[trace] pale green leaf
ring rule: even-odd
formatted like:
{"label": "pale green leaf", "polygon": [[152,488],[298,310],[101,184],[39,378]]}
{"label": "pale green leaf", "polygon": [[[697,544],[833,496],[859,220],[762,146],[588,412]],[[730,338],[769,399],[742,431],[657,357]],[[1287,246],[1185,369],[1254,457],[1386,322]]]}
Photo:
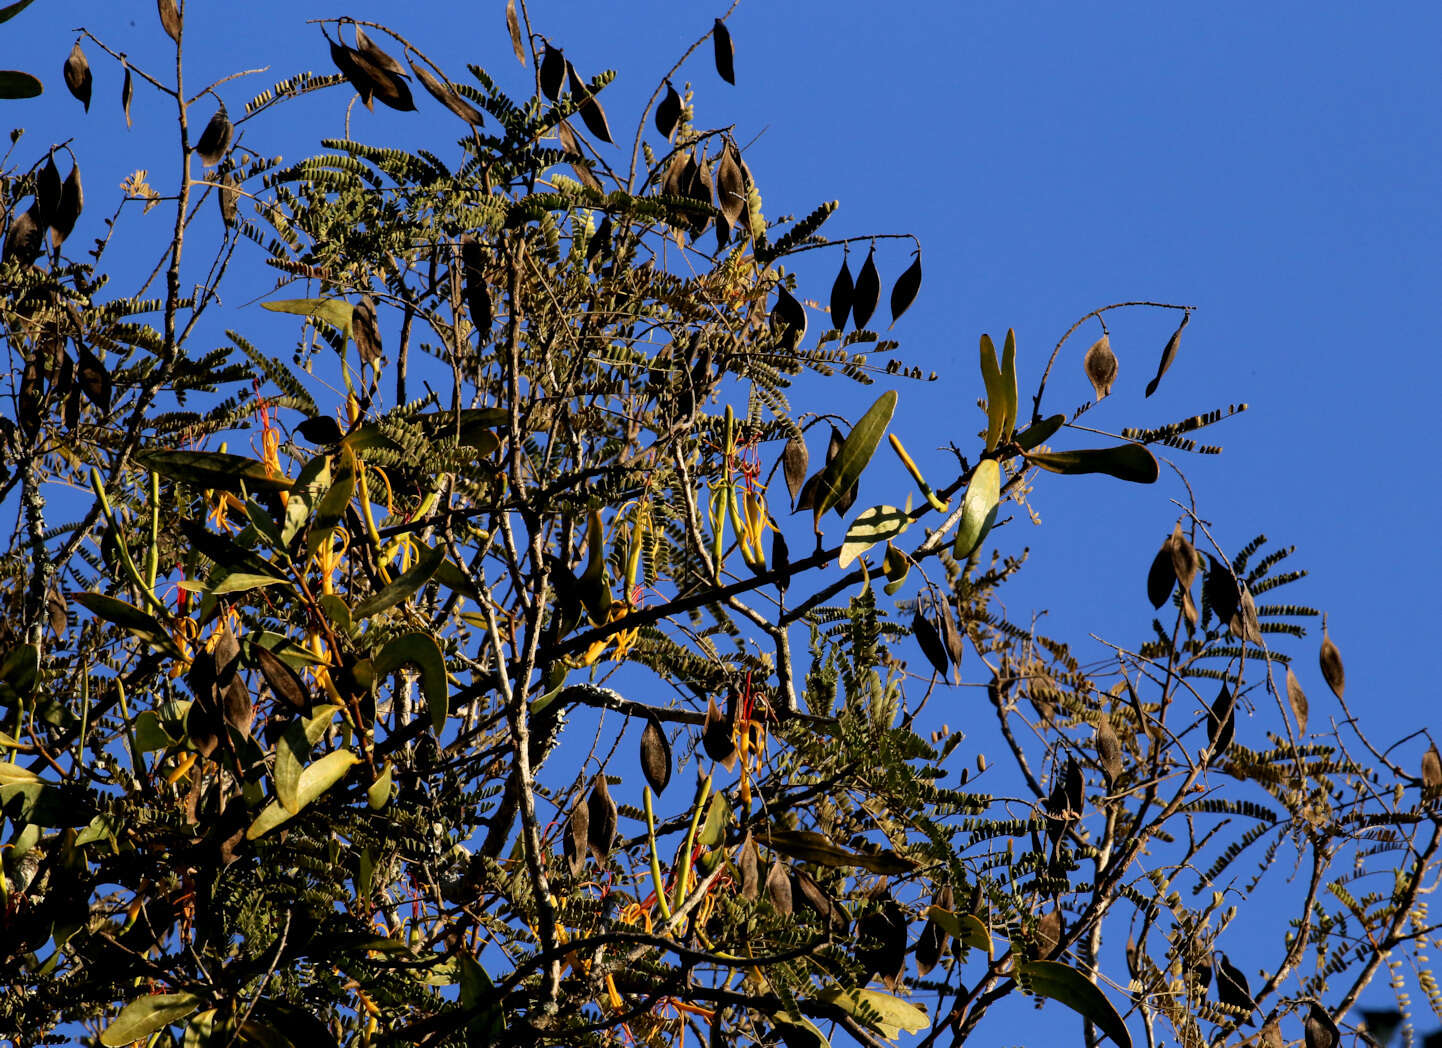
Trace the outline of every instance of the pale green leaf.
{"label": "pale green leaf", "polygon": [[987,415],[987,427],[985,446],[987,453],[995,450],[1001,440],[1006,404],[1006,399],[1002,391],[1002,379],[994,343],[989,335],[983,334],[980,339],[980,367],[986,393]]}
{"label": "pale green leaf", "polygon": [[915,1033],[930,1027],[932,1021],[923,1009],[891,994],[862,988],[845,989],[830,987],[819,995],[821,1000],[840,1008],[863,1023],[877,1029],[887,1040],[897,1040],[902,1032]]}
{"label": "pale green leaf", "polygon": [[431,635],[413,631],[389,641],[373,659],[375,677],[381,678],[407,664],[413,664],[421,671],[421,687],[426,698],[434,730],[439,733],[443,727],[448,711],[449,696],[444,660],[441,650]]}
{"label": "pale green leaf", "polygon": [[909,513],[897,506],[878,505],[863,511],[849,528],[841,548],[838,566],[843,569],[873,545],[879,542],[893,538],[905,531],[910,522]]}
{"label": "pale green leaf", "polygon": [[383,810],[391,795],[392,789],[392,767],[388,761],[382,772],[367,790],[367,797],[368,803],[373,810]]}
{"label": "pale green leaf", "polygon": [[280,578],[242,572],[235,572],[225,576],[210,592],[216,596],[233,593],[243,592],[276,584],[285,584],[287,580]]}
{"label": "pale green leaf", "polygon": [[965,561],[984,540],[996,517],[1000,494],[1000,464],[994,459],[984,459],[976,466],[963,499],[962,514],[954,544],[953,555],[958,561]]}
{"label": "pale green leaf", "polygon": [[932,904],[922,916],[932,920],[946,932],[967,946],[983,950],[991,957],[993,954],[993,941],[984,923],[972,913],[957,913]]}
{"label": "pale green leaf", "polygon": [[352,611],[353,620],[360,620],[374,616],[406,600],[426,584],[437,571],[445,556],[443,547],[423,547],[415,564],[378,592],[356,606]]}
{"label": "pale green leaf", "polygon": [[264,463],[254,459],[222,452],[149,449],[138,453],[135,457],[139,464],[171,480],[177,480],[197,487],[215,489],[241,494],[242,483],[250,492],[289,490],[291,480],[283,476],[272,476]]}
{"label": "pale green leaf", "polygon": [[149,644],[158,651],[174,658],[180,658],[180,652],[172,637],[157,619],[138,608],[120,599],[97,593],[86,593],[75,594],[75,601],[97,616],[123,628]]}
{"label": "pale green leaf", "polygon": [[1066,964],[1054,961],[1037,960],[1018,964],[1018,972],[1022,985],[1033,994],[1055,1000],[1067,1006],[1095,1025],[1121,1048],[1131,1048],[1131,1038],[1119,1014],[1105,995],[1079,971]]}
{"label": "pale green leaf", "polygon": [[335,785],[360,758],[350,750],[338,750],[327,754],[304,769],[299,776],[296,792],[296,811],[289,811],[277,801],[270,804],[265,808],[246,831],[246,838],[254,840],[283,824]]}
{"label": "pale green leaf", "polygon": [[299,315],[324,322],[338,329],[349,336],[352,328],[353,306],[342,299],[288,299],[260,303],[263,308],[272,311]]}
{"label": "pale green leaf", "polygon": [[1000,368],[1001,393],[1004,407],[1001,436],[1003,440],[1009,438],[1014,430],[1018,409],[1019,393],[1015,359],[1016,355],[1015,329],[1008,329],[1002,352]]}
{"label": "pale green leaf", "polygon": [[146,995],[126,1005],[100,1036],[100,1043],[108,1048],[120,1048],[142,1039],[196,1011],[203,1002],[201,998],[189,993]]}

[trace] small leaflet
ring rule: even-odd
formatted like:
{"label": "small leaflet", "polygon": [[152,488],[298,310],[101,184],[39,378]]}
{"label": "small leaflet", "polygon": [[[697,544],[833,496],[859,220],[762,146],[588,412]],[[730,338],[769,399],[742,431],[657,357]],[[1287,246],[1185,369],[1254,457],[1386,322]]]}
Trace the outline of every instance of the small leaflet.
{"label": "small leaflet", "polygon": [[1104,333],[1087,351],[1083,361],[1084,370],[1094,389],[1097,402],[1105,398],[1110,393],[1118,372],[1118,361],[1110,346],[1108,334]]}
{"label": "small leaflet", "polygon": [[717,18],[714,25],[713,35],[715,64],[719,76],[729,84],[734,86],[735,82],[734,67],[734,46],[729,30],[721,19]]}
{"label": "small leaflet", "polygon": [[912,262],[897,280],[893,287],[890,298],[890,306],[893,326],[900,317],[913,303],[919,291],[922,277],[921,256],[919,249]]}
{"label": "small leaflet", "polygon": [[863,266],[856,279],[852,304],[852,314],[857,330],[864,328],[873,315],[879,301],[880,291],[880,278],[874,259],[874,245],[870,250]]}
{"label": "small leaflet", "polygon": [[829,304],[832,326],[839,331],[844,330],[851,310],[854,290],[854,282],[849,267],[849,257],[844,253],[842,266],[833,283],[830,296]]}

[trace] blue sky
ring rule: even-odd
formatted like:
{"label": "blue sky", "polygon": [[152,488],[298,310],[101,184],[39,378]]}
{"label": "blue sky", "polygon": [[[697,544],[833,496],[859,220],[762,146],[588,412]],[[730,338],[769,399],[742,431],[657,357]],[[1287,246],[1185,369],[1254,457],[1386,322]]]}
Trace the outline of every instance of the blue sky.
{"label": "blue sky", "polygon": [[[677,79],[695,82],[700,123],[734,124],[772,216],[841,200],[826,233],[914,232],[924,243],[925,280],[918,301],[897,329],[907,361],[942,374],[935,384],[902,386],[898,428],[915,455],[941,473],[940,444],[969,444],[980,424],[976,337],[1017,328],[1023,384],[1034,381],[1054,343],[1079,315],[1112,301],[1151,300],[1196,305],[1179,358],[1152,399],[1141,396],[1176,317],[1140,309],[1111,315],[1112,343],[1122,367],[1114,396],[1086,420],[1096,426],[1156,425],[1244,400],[1250,412],[1201,434],[1228,449],[1222,457],[1176,456],[1227,553],[1262,531],[1312,573],[1287,598],[1327,610],[1353,695],[1384,741],[1427,726],[1436,702],[1428,614],[1439,580],[1437,468],[1429,435],[1442,376],[1434,302],[1442,288],[1442,81],[1436,62],[1442,7],[1432,3],[1356,4],[786,3],[752,0],[733,15],[737,86],[718,80],[705,47]],[[1080,643],[1090,633],[1135,643],[1150,621],[1144,574],[1186,493],[1165,469],[1161,484],[1145,489],[1102,478],[1044,478],[1033,499],[1044,526],[1015,521],[1000,535],[1033,551],[1030,568],[1008,599],[1014,617],[1045,608],[1049,633]],[[0,63],[40,74],[47,93],[31,103],[4,103],[6,124],[30,129],[17,154],[26,160],[73,133],[85,175],[88,209],[76,236],[97,237],[127,173],[146,166],[163,193],[172,177],[155,158],[170,118],[138,84],[132,131],[120,119],[118,69],[90,47],[97,94],[87,117],[64,90],[59,69],[81,24],[142,65],[158,66],[169,48],[151,4],[39,2],[0,29]],[[233,114],[270,83],[302,70],[330,71],[322,34],[305,19],[343,15],[391,23],[460,79],[469,60],[518,89],[526,75],[510,56],[501,3],[325,6],[308,0],[255,2],[191,6],[191,78],[269,64],[270,72],[220,88]],[[641,104],[673,60],[725,8],[678,2],[536,3],[531,17],[587,75],[611,66],[622,75],[603,97],[618,141],[628,140]],[[295,158],[340,130],[345,98],[332,92],[247,133],[247,145]],[[455,121],[422,97],[420,114],[354,111],[354,138],[449,144]],[[1069,412],[1092,395],[1079,363],[1096,325],[1074,335],[1050,384],[1046,410]],[[1316,634],[1294,646],[1316,724],[1338,715],[1315,666]],[[813,252],[799,270],[806,296],[824,302],[837,262]],[[907,263],[907,251],[893,243],[877,251],[886,286]],[[251,305],[236,326],[262,325]],[[146,235],[168,236],[155,213]]]}

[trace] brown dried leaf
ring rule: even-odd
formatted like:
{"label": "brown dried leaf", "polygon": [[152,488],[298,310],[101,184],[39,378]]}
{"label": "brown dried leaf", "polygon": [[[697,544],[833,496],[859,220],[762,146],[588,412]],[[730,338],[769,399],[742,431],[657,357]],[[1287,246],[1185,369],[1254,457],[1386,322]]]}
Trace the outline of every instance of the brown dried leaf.
{"label": "brown dried leaf", "polygon": [[1144,395],[1149,398],[1156,391],[1162,378],[1173,362],[1179,349],[1182,332],[1189,322],[1190,312],[1186,310],[1178,327],[1170,337],[1163,351],[1155,377],[1149,381]]}
{"label": "brown dried leaf", "polygon": [[615,801],[611,798],[604,773],[597,773],[593,783],[593,788],[587,800],[588,824],[587,842],[591,852],[603,866],[615,842],[618,821],[618,809]]}
{"label": "brown dried leaf", "polygon": [[852,315],[857,329],[864,328],[872,316],[879,302],[880,290],[880,278],[874,259],[874,244],[869,251],[867,258],[856,278],[852,302]]}
{"label": "brown dried leaf", "polygon": [[1089,348],[1084,357],[1083,363],[1085,374],[1093,386],[1097,402],[1106,397],[1110,393],[1118,371],[1118,361],[1110,346],[1108,333],[1104,334]]}
{"label": "brown dried leaf", "polygon": [[89,63],[77,40],[64,64],[63,75],[67,88],[76,99],[81,101],[87,113],[91,98],[93,81]]}
{"label": "brown dried leaf", "polygon": [[195,149],[206,166],[212,166],[218,163],[228,148],[233,134],[233,127],[223,102],[207,124],[196,144]]}
{"label": "brown dried leaf", "polygon": [[1324,678],[1333,692],[1341,700],[1343,696],[1345,685],[1345,673],[1339,650],[1327,633],[1326,622],[1324,617],[1324,635],[1319,654],[1319,663]]}
{"label": "brown dried leaf", "polygon": [[892,326],[914,301],[919,291],[922,278],[921,255],[919,249],[914,259],[897,280],[893,287],[890,298],[890,306],[892,318]]}
{"label": "brown dried leaf", "polygon": [[1223,754],[1233,740],[1235,728],[1235,699],[1224,683],[1217,697],[1208,712],[1207,721],[1207,733],[1210,752],[1213,756]]}
{"label": "brown dried leaf", "polygon": [[181,41],[182,23],[181,15],[175,0],[158,0],[158,9],[160,20],[165,31],[178,45]]}
{"label": "brown dried leaf", "polygon": [[734,46],[729,30],[721,19],[717,18],[714,25],[713,36],[715,65],[719,76],[728,83],[734,86],[735,82],[734,73]]}
{"label": "brown dried leaf", "polygon": [[373,296],[368,294],[362,296],[354,308],[352,315],[352,334],[363,361],[373,368],[378,368],[382,353],[382,347],[376,312],[376,304]]}
{"label": "brown dried leaf", "polygon": [[660,724],[654,716],[648,716],[646,726],[642,734],[640,745],[640,761],[644,775],[657,795],[661,795],[670,780],[672,772],[672,760],[670,744]]}
{"label": "brown dried leaf", "polygon": [[665,81],[667,93],[657,106],[654,115],[654,121],[657,131],[669,141],[674,133],[682,114],[683,103],[680,95],[668,79]]}
{"label": "brown dried leaf", "polygon": [[781,461],[785,481],[794,504],[806,477],[806,473],[809,463],[809,453],[803,437],[798,433],[788,440],[783,450]]}
{"label": "brown dried leaf", "polygon": [[1298,725],[1299,734],[1305,735],[1308,721],[1309,707],[1307,698],[1293,670],[1289,666],[1286,676],[1286,688],[1288,700]]}
{"label": "brown dried leaf", "polygon": [[854,289],[854,281],[849,269],[849,257],[844,253],[842,266],[833,283],[829,303],[831,321],[834,328],[838,330],[844,330],[851,308]]}
{"label": "brown dried leaf", "polygon": [[516,0],[507,0],[506,17],[507,26],[514,53],[519,63],[525,65],[526,59],[521,27],[516,7]]}
{"label": "brown dried leaf", "polygon": [[767,876],[764,889],[767,899],[778,912],[788,915],[793,913],[793,900],[790,874],[787,865],[779,858],[773,861]]}

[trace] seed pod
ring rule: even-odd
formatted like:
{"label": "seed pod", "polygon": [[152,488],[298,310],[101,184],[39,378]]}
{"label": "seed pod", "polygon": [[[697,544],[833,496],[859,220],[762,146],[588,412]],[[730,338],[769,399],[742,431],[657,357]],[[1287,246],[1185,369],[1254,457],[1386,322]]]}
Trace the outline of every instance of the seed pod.
{"label": "seed pod", "polygon": [[606,215],[588,241],[586,247],[585,257],[588,266],[599,256],[603,261],[610,256],[612,247],[613,225],[610,216]]}
{"label": "seed pod", "polygon": [[784,286],[778,286],[776,302],[770,314],[770,325],[782,348],[789,352],[794,352],[804,336],[807,326],[807,316],[804,307]]}
{"label": "seed pod", "polygon": [[1286,688],[1288,700],[1297,723],[1299,734],[1305,735],[1308,720],[1309,706],[1307,698],[1293,670],[1289,666],[1286,677]]}
{"label": "seed pod", "polygon": [[236,224],[239,193],[238,184],[231,169],[228,165],[220,177],[221,187],[218,193],[218,200],[223,222],[228,227],[232,227]]}
{"label": "seed pod", "polygon": [[872,316],[879,302],[880,288],[879,274],[874,261],[874,246],[872,246],[865,262],[856,279],[852,303],[852,313],[857,330],[864,328]]}
{"label": "seed pod", "polygon": [[57,638],[63,635],[68,625],[67,602],[63,592],[57,588],[53,587],[47,591],[46,600],[46,607],[48,623]]}
{"label": "seed pod", "polygon": [[[924,926],[915,948],[918,973],[919,977],[924,977],[938,963],[948,944],[949,933],[938,924],[934,918],[929,918]],[[950,885],[945,885],[933,896],[933,905],[942,910],[951,912],[954,906],[953,893]]]}
{"label": "seed pod", "polygon": [[[684,192],[689,198],[709,208],[712,204],[713,192],[713,184],[708,163],[704,154],[697,154],[692,164],[688,165],[689,180]],[[691,218],[690,227],[692,236],[699,236],[710,225],[711,219],[710,215],[703,212],[699,212]]]}
{"label": "seed pod", "polygon": [[937,675],[945,676],[949,667],[949,661],[946,647],[938,631],[928,616],[924,614],[922,601],[919,597],[911,624],[914,636],[928,661]]}
{"label": "seed pod", "polygon": [[222,101],[217,111],[208,122],[196,144],[195,149],[206,166],[212,166],[219,162],[229,146],[234,128]]}
{"label": "seed pod", "polygon": [[1099,717],[1096,732],[1096,742],[1099,761],[1109,790],[1113,789],[1123,770],[1122,748],[1118,737],[1113,727],[1108,713],[1104,712]]}
{"label": "seed pod", "polygon": [[255,662],[272,694],[297,712],[308,712],[311,703],[309,690],[297,673],[271,650],[256,644],[251,649]]}
{"label": "seed pod", "polygon": [[158,9],[160,20],[165,31],[178,45],[181,41],[182,23],[181,15],[175,0],[158,0]]}
{"label": "seed pod", "polygon": [[940,611],[941,625],[940,633],[949,659],[954,671],[954,678],[959,684],[964,647],[964,640],[951,609],[950,602],[940,599],[937,603]]}
{"label": "seed pod", "polygon": [[1224,683],[1221,690],[1208,712],[1207,731],[1210,752],[1213,756],[1222,755],[1233,740],[1235,727],[1235,699]]}
{"label": "seed pod", "polygon": [[1264,1024],[1259,1036],[1258,1048],[1285,1048],[1285,1041],[1281,1033],[1280,1028],[1276,1020],[1270,1020]]}
{"label": "seed pod", "polygon": [[373,42],[359,25],[355,25],[356,50],[375,68],[395,76],[406,76],[406,70],[393,56],[386,52]]}
{"label": "seed pod", "polygon": [[615,842],[618,819],[617,805],[610,795],[604,773],[597,773],[593,783],[593,788],[587,800],[588,822],[587,842],[591,852],[603,866]]}
{"label": "seed pod", "polygon": [[1148,598],[1154,608],[1160,609],[1169,598],[1176,581],[1175,569],[1171,554],[1169,537],[1155,556],[1148,572],[1147,583]]}
{"label": "seed pod", "polygon": [[123,62],[124,68],[124,76],[121,97],[123,111],[127,128],[132,126],[130,109],[133,96],[133,85],[132,72],[128,64]]}
{"label": "seed pod", "polygon": [[708,697],[708,708],[702,734],[702,742],[704,750],[711,759],[721,764],[729,771],[734,771],[737,757],[737,749],[734,742],[731,719],[723,715],[712,697]]}
{"label": "seed pod", "polygon": [[657,131],[669,141],[673,135],[681,117],[683,104],[681,96],[667,78],[665,83],[667,91],[665,96],[657,106],[654,115],[654,120]]}
{"label": "seed pod", "polygon": [[745,180],[734,143],[727,142],[721,153],[716,175],[717,200],[728,230],[735,225],[745,210],[747,197]]}
{"label": "seed pod", "polygon": [[764,886],[767,899],[778,912],[789,916],[793,911],[793,899],[789,869],[781,859],[777,858],[770,867]]}
{"label": "seed pod", "polygon": [[1099,401],[1109,395],[1118,371],[1118,361],[1110,346],[1108,334],[1104,333],[1088,350],[1083,359],[1084,370],[1095,391],[1096,400]]}
{"label": "seed pod", "polygon": [[373,368],[378,368],[382,353],[381,338],[377,321],[375,300],[370,294],[363,295],[353,310],[352,318],[352,334],[362,360]]}
{"label": "seed pod", "polygon": [[1339,700],[1343,698],[1345,683],[1345,673],[1339,650],[1331,640],[1327,632],[1326,621],[1324,616],[1324,635],[1319,654],[1320,667],[1324,678]]}
{"label": "seed pod", "polygon": [[643,773],[657,795],[662,794],[671,777],[672,768],[671,747],[656,717],[648,715],[646,726],[642,734],[640,745],[640,761]]}
{"label": "seed pod", "polygon": [[42,228],[52,225],[59,204],[62,191],[62,183],[52,150],[45,165],[36,175],[35,202],[38,220]]}
{"label": "seed pod", "polygon": [[783,450],[781,461],[785,482],[794,503],[805,480],[809,461],[808,449],[801,434],[797,433],[788,440]]}
{"label": "seed pod", "polygon": [[892,326],[914,301],[919,291],[922,277],[921,258],[919,249],[912,262],[897,280],[893,287],[890,298],[890,304],[892,319]]}
{"label": "seed pod", "polygon": [[547,98],[554,102],[558,99],[565,80],[568,64],[564,57],[562,50],[553,46],[548,43],[540,61],[539,79],[540,87]]}
{"label": "seed pod", "polygon": [[728,29],[720,18],[716,18],[714,26],[713,36],[715,64],[719,76],[728,83],[734,86],[735,82],[734,73],[734,48],[731,36]]}
{"label": "seed pod", "polygon": [[1256,1006],[1250,995],[1248,981],[1244,973],[1230,962],[1225,954],[1219,954],[1217,962],[1217,980],[1218,998],[1223,1005],[1245,1011],[1248,1015],[1247,1022],[1251,1022],[1250,1014]]}
{"label": "seed pod", "polygon": [[1434,743],[1429,743],[1429,746],[1423,757],[1421,767],[1422,779],[1424,790],[1429,793],[1442,788],[1442,756]]}
{"label": "seed pod", "polygon": [[799,896],[799,901],[816,914],[828,931],[843,933],[849,929],[849,919],[845,912],[815,880],[802,870],[792,870],[792,885],[793,904]]}
{"label": "seed pod", "polygon": [[524,65],[526,61],[521,27],[516,8],[516,0],[507,0],[506,17],[507,26],[514,53],[519,63]]}
{"label": "seed pod", "polygon": [[1228,566],[1221,563],[1212,555],[1208,554],[1209,566],[1203,582],[1203,595],[1221,623],[1229,623],[1236,614],[1240,605],[1241,595],[1237,582]]}
{"label": "seed pod", "polygon": [[595,137],[608,144],[614,144],[604,111],[589,89],[579,76],[571,63],[566,60],[565,67],[571,94],[578,104],[580,114],[586,126]]}
{"label": "seed pod", "polygon": [[851,309],[854,289],[853,279],[849,269],[848,255],[844,254],[842,266],[835,279],[832,286],[829,305],[832,325],[838,331],[844,330]]}
{"label": "seed pod", "polygon": [[330,53],[333,63],[357,91],[363,103],[368,109],[373,111],[373,98],[376,92],[377,85],[372,77],[361,64],[359,55],[351,48],[343,44],[331,41],[329,45]]}
{"label": "seed pod", "polygon": [[752,834],[748,831],[741,847],[738,863],[741,876],[740,880],[742,897],[753,902],[758,898],[760,885],[759,870],[759,851]]}
{"label": "seed pod", "polygon": [[578,798],[568,820],[567,829],[563,844],[563,852],[573,876],[579,876],[584,867],[588,847],[589,833],[589,803]]}
{"label": "seed pod", "polygon": [[51,235],[52,243],[57,249],[72,232],[84,205],[84,195],[78,163],[73,166],[62,187],[60,198],[54,215],[51,221]]}
{"label": "seed pod", "polygon": [[1304,1022],[1305,1048],[1338,1048],[1340,1041],[1340,1031],[1330,1015],[1314,1001],[1310,1004],[1308,1014]]}
{"label": "seed pod", "polygon": [[907,939],[907,923],[904,913],[888,892],[883,895],[880,908],[865,915],[858,923],[859,940],[863,943],[870,941],[872,945],[857,947],[856,958],[866,971],[868,979],[872,974],[879,974],[888,989],[894,988],[904,968]]}
{"label": "seed pod", "polygon": [[428,93],[449,110],[472,126],[481,127],[484,122],[482,113],[472,105],[447,83],[440,80],[422,65],[410,60],[411,69]]}
{"label": "seed pod", "polygon": [[69,91],[76,99],[81,101],[87,113],[90,102],[92,90],[92,75],[88,61],[77,40],[64,64],[63,77]]}
{"label": "seed pod", "polygon": [[27,264],[33,263],[41,251],[43,226],[40,220],[38,204],[33,204],[30,208],[12,220],[5,241],[3,256],[6,260],[16,258]]}
{"label": "seed pod", "polygon": [[494,319],[491,299],[483,274],[485,258],[482,246],[468,234],[461,238],[461,253],[464,276],[465,297],[473,325],[483,340],[488,337]]}
{"label": "seed pod", "polygon": [[1182,332],[1189,322],[1190,312],[1186,311],[1178,327],[1170,337],[1163,351],[1156,375],[1148,384],[1144,395],[1149,398],[1156,391],[1163,376],[1172,364],[1178,351]]}
{"label": "seed pod", "polygon": [[102,413],[109,412],[111,401],[111,379],[101,361],[82,345],[77,348],[76,378],[87,399]]}
{"label": "seed pod", "polygon": [[1196,551],[1183,533],[1180,521],[1178,521],[1171,536],[1170,553],[1176,577],[1184,589],[1189,590],[1194,580],[1196,572]]}
{"label": "seed pod", "polygon": [[1044,960],[1049,959],[1056,955],[1064,933],[1064,925],[1060,910],[1054,907],[1038,920],[1034,934],[1034,943],[1037,959]]}

